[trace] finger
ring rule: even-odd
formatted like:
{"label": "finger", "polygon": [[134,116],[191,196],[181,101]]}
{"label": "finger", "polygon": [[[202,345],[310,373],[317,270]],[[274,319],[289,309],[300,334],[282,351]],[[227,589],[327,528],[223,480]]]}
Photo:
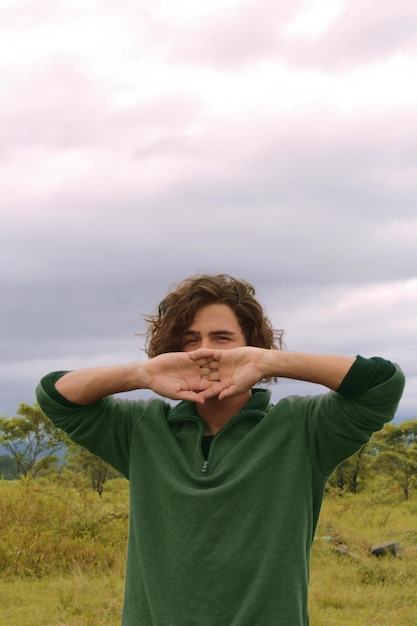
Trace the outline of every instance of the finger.
{"label": "finger", "polygon": [[207,399],[214,397],[219,397],[219,395],[222,391],[223,387],[221,382],[209,382],[207,388],[201,391],[200,395],[206,400]]}
{"label": "finger", "polygon": [[218,371],[212,371],[212,372],[203,378],[211,382],[219,382],[222,380]]}
{"label": "finger", "polygon": [[198,361],[200,359],[205,359],[208,361],[213,360],[218,361],[220,358],[220,351],[207,348],[200,348],[200,349],[187,353],[190,359],[194,361]]}
{"label": "finger", "polygon": [[212,381],[205,378],[201,378],[198,383],[193,389],[192,387],[192,391],[199,393],[204,392],[213,388],[214,385],[218,385],[221,383],[217,380]]}
{"label": "finger", "polygon": [[177,399],[180,400],[188,401],[193,402],[200,404],[204,404],[205,400],[205,397],[201,394],[204,392],[186,391],[182,391],[184,392],[179,392],[177,395]]}
{"label": "finger", "polygon": [[203,379],[211,381],[219,381],[220,379],[220,375],[218,371],[219,370],[213,370],[207,367],[201,367],[200,370],[200,374]]}
{"label": "finger", "polygon": [[205,359],[201,359],[195,362],[200,368],[208,368],[211,370],[218,370],[219,368],[219,363],[220,362],[211,360]]}
{"label": "finger", "polygon": [[223,388],[218,397],[219,400],[222,400],[226,398],[232,397],[241,393],[237,387],[236,385],[230,385],[228,386]]}

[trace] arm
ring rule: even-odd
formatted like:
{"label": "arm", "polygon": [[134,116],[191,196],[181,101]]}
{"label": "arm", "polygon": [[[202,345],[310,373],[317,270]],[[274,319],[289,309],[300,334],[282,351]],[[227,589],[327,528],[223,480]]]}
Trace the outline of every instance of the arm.
{"label": "arm", "polygon": [[86,405],[94,403],[109,395],[116,393],[129,391],[135,389],[146,388],[143,371],[143,363],[134,363],[126,366],[108,367],[96,367],[72,371],[65,374],[55,383],[56,389],[63,397],[72,402],[82,405]]}
{"label": "arm", "polygon": [[[320,384],[337,391],[350,371],[357,371],[352,366],[356,361],[356,357],[332,355],[320,355],[270,350],[252,347],[243,347],[230,350],[219,350],[201,349],[196,351],[162,354],[146,362],[136,363],[124,366],[91,368],[67,373],[56,382],[56,390],[69,401],[83,405],[93,403],[108,395],[138,389],[149,389],[160,395],[176,400],[188,400],[202,404],[205,400],[217,395],[220,400],[247,391],[262,379],[268,377],[282,377]],[[343,391],[349,395],[361,386],[350,375],[351,380]],[[369,372],[359,371],[359,378],[369,379]]]}
{"label": "arm", "polygon": [[278,351],[268,351],[265,360],[266,376],[282,377],[304,381],[323,385],[335,391],[340,385],[355,361],[355,357],[334,355],[323,355]]}
{"label": "arm", "polygon": [[355,361],[355,357],[332,355],[320,355],[273,350],[251,347],[244,347],[231,350],[216,351],[204,350],[197,351],[201,354],[218,362],[218,370],[214,371],[219,382],[201,393],[205,398],[218,394],[220,400],[229,397],[245,392],[264,378],[271,377],[281,377],[295,379],[320,384],[334,390],[338,388]]}
{"label": "arm", "polygon": [[[56,389],[63,397],[72,402],[82,405],[87,405],[96,402],[109,395],[139,389],[149,389],[160,395],[176,400],[189,400],[194,402],[203,403],[205,398],[200,393],[213,385],[213,370],[209,368],[208,363],[212,360],[194,353],[179,352],[160,355],[148,361],[135,363],[123,366],[89,368],[65,373],[55,384]],[[207,379],[210,372],[211,382]]]}

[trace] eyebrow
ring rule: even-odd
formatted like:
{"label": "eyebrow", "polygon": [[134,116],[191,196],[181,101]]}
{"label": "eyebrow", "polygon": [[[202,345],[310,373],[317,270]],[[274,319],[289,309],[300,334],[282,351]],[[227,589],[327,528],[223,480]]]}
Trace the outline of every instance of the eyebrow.
{"label": "eyebrow", "polygon": [[[220,335],[235,336],[237,333],[233,331],[227,330],[217,330],[209,332],[209,335],[213,336]],[[199,336],[201,333],[198,331],[192,330],[188,330],[184,332],[184,336],[190,335],[195,336]]]}

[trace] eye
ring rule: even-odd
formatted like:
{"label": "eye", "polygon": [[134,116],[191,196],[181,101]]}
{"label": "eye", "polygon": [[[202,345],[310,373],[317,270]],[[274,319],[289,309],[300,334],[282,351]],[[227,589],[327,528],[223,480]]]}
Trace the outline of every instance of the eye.
{"label": "eye", "polygon": [[184,345],[192,345],[197,343],[197,339],[195,338],[188,338],[184,340]]}

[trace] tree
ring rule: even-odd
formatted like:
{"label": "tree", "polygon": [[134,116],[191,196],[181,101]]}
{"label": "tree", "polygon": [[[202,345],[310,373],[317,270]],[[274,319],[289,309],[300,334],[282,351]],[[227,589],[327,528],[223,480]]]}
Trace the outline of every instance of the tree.
{"label": "tree", "polygon": [[351,493],[357,493],[361,483],[363,483],[367,474],[367,469],[369,465],[369,456],[367,453],[367,445],[364,445],[358,452],[341,463],[338,466],[329,479],[329,483],[332,487],[336,487],[341,491],[347,491]]}
{"label": "tree", "polygon": [[68,440],[66,435],[52,424],[37,404],[32,406],[22,403],[17,411],[18,417],[8,418],[0,416],[0,444],[11,456],[15,464],[17,475],[24,476],[30,473],[35,476],[40,472],[49,468],[59,459],[55,454],[66,445]]}
{"label": "tree", "polygon": [[91,482],[91,486],[101,497],[104,489],[104,485],[108,479],[115,478],[120,475],[111,466],[99,457],[93,454],[86,449],[72,442],[69,442],[66,457],[69,463],[69,467],[73,470],[81,470],[87,474]]}
{"label": "tree", "polygon": [[417,419],[413,420],[407,421],[399,425],[389,424],[385,425],[384,429],[374,436],[374,443],[377,453],[374,463],[374,467],[378,470],[387,474],[400,486],[403,492],[405,500],[409,499],[410,489],[417,486]]}
{"label": "tree", "polygon": [[11,456],[3,453],[0,457],[0,479],[12,480],[17,478],[18,474],[15,459]]}

